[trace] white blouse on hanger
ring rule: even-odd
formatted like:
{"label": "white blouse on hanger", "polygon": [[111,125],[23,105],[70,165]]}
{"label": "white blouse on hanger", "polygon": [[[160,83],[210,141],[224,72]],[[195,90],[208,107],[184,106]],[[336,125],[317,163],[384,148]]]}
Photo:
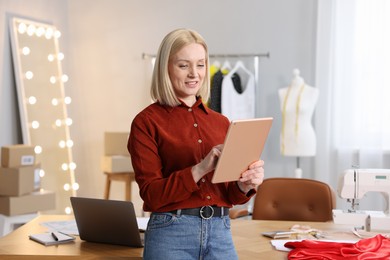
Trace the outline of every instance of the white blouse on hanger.
{"label": "white blouse on hanger", "polygon": [[[233,69],[225,76],[222,82],[221,105],[221,113],[228,117],[230,121],[231,120],[255,118],[255,84],[256,84],[254,75],[244,65],[242,61],[238,61],[235,65]],[[242,89],[242,93],[238,93],[234,87],[232,78],[235,72],[240,76],[242,83],[247,83]]]}

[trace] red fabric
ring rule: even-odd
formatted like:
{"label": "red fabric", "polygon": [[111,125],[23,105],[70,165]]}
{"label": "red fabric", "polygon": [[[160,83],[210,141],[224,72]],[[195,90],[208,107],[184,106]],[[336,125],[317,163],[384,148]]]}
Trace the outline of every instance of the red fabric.
{"label": "red fabric", "polygon": [[196,184],[191,173],[191,168],[202,160],[209,152],[213,146],[223,143],[230,121],[224,116],[204,106],[200,98],[191,109],[183,103],[175,107],[163,106],[158,103],[152,104],[139,113],[132,122],[128,145],[135,174],[135,178],[140,188],[140,195],[144,202],[144,211],[164,212],[178,209],[199,207],[207,205],[230,207],[235,204],[242,204],[246,202],[255,194],[254,190],[246,194],[242,193],[235,182],[215,184],[211,183],[212,171]]}
{"label": "red fabric", "polygon": [[374,237],[363,239],[355,243],[340,243],[323,241],[313,240],[305,240],[298,242],[287,242],[284,247],[292,248],[288,255],[288,259],[326,259],[339,260],[337,259],[350,260],[354,259],[359,260],[381,260],[390,259],[390,239],[387,238],[381,235],[377,235]]}

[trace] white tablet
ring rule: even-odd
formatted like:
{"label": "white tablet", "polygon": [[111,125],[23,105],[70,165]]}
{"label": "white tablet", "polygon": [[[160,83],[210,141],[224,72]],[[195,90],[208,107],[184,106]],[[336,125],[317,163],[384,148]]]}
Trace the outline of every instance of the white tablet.
{"label": "white tablet", "polygon": [[225,139],[222,152],[216,166],[214,174],[212,179],[212,183],[219,183],[224,182],[237,181],[243,172],[247,170],[250,164],[260,159],[268,134],[272,125],[273,118],[269,117],[270,118],[260,118],[244,120],[236,120],[231,122]]}

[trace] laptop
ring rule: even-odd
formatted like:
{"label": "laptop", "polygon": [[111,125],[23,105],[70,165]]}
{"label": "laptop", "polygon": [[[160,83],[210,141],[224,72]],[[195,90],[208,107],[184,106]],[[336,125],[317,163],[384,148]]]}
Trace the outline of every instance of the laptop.
{"label": "laptop", "polygon": [[129,201],[121,201],[90,198],[78,197],[70,197],[71,203],[79,233],[80,239],[89,242],[102,243],[127,246],[132,247],[143,247],[143,243],[139,229],[133,203]]}
{"label": "laptop", "polygon": [[273,121],[273,117],[268,117],[266,118],[260,118],[240,120],[235,120],[231,122],[226,136],[224,141],[224,145],[216,166],[212,180],[212,183],[216,183],[236,181],[240,178],[241,174],[246,170],[250,164],[260,159],[266,141]]}

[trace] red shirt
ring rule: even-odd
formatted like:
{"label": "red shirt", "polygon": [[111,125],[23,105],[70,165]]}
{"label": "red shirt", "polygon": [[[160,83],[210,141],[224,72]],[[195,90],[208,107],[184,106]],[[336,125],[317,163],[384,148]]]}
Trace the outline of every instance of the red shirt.
{"label": "red shirt", "polygon": [[209,205],[232,207],[232,205],[246,203],[255,193],[255,189],[246,194],[242,193],[236,182],[213,184],[211,180],[213,172],[208,173],[196,184],[193,178],[191,168],[202,160],[214,146],[223,143],[230,121],[224,116],[206,107],[200,98],[191,108],[183,103],[177,107],[164,106],[157,103],[152,104],[139,113],[132,122],[128,145],[135,174],[135,179],[140,189],[140,195],[144,202],[144,211],[165,212],[179,209],[199,207]]}

